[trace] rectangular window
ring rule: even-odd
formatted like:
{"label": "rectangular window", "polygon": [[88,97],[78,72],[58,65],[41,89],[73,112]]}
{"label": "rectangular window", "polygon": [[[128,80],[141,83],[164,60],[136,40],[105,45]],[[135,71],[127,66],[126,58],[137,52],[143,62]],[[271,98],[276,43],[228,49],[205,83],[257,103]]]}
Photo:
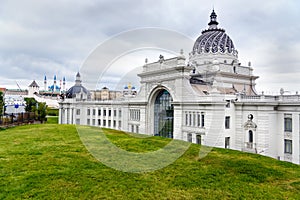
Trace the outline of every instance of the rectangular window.
{"label": "rectangular window", "polygon": [[76,115],[80,115],[80,109],[76,109]]}
{"label": "rectangular window", "polygon": [[225,119],[225,129],[230,129],[230,116],[226,116]]}
{"label": "rectangular window", "polygon": [[118,122],[118,126],[121,130],[121,125],[122,125],[121,121]]}
{"label": "rectangular window", "polygon": [[185,119],[185,124],[187,127],[188,123],[188,114],[186,114]]}
{"label": "rectangular window", "polygon": [[121,118],[122,114],[122,112],[120,108],[119,110],[119,118]]}
{"label": "rectangular window", "polygon": [[92,125],[95,126],[95,119],[92,120]]}
{"label": "rectangular window", "polygon": [[106,116],[106,109],[104,109],[103,112],[103,116]]}
{"label": "rectangular window", "polygon": [[284,117],[284,131],[287,132],[292,132],[292,115],[290,114],[285,114]]}
{"label": "rectangular window", "polygon": [[101,126],[101,119],[98,119],[98,125]]}
{"label": "rectangular window", "polygon": [[108,127],[111,127],[111,120],[108,120]]}
{"label": "rectangular window", "polygon": [[196,135],[196,142],[197,144],[201,144],[201,135]]}
{"label": "rectangular window", "polygon": [[109,110],[108,113],[109,116],[111,116],[111,110]]}
{"label": "rectangular window", "polygon": [[106,120],[103,120],[103,125],[105,128],[106,124]]}
{"label": "rectangular window", "polygon": [[76,119],[76,124],[79,125],[80,123],[80,119]]}
{"label": "rectangular window", "polygon": [[90,109],[87,109],[87,115],[90,115]]}
{"label": "rectangular window", "polygon": [[134,125],[131,125],[131,132],[134,133]]}
{"label": "rectangular window", "polygon": [[113,120],[113,128],[116,128],[116,120]]}
{"label": "rectangular window", "polygon": [[292,140],[285,139],[284,142],[284,153],[291,154],[292,154]]}
{"label": "rectangular window", "polygon": [[189,133],[187,135],[187,140],[188,142],[192,142],[192,135],[193,134]]}
{"label": "rectangular window", "polygon": [[201,114],[201,127],[204,127],[205,125],[205,116],[203,112]]}
{"label": "rectangular window", "polygon": [[114,113],[114,117],[116,117],[117,113],[117,111],[115,110],[112,112]]}
{"label": "rectangular window", "polygon": [[99,109],[98,112],[98,116],[101,116],[101,109]]}
{"label": "rectangular window", "polygon": [[192,114],[190,112],[189,117],[189,126],[193,125],[192,124]]}
{"label": "rectangular window", "polygon": [[87,125],[90,125],[90,119],[87,119]]}
{"label": "rectangular window", "polygon": [[136,129],[136,133],[139,133],[139,126],[137,124]]}
{"label": "rectangular window", "polygon": [[97,110],[93,109],[93,115],[96,115],[96,111]]}
{"label": "rectangular window", "polygon": [[230,148],[230,137],[225,137],[225,148],[228,149]]}

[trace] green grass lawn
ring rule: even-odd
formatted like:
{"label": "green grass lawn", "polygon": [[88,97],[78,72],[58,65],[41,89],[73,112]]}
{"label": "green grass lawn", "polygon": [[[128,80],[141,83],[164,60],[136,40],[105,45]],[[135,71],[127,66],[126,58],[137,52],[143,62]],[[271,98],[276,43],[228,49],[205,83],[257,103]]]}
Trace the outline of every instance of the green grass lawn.
{"label": "green grass lawn", "polygon": [[[162,169],[147,173],[128,173],[115,170],[103,165],[90,154],[82,143],[74,125],[41,124],[16,127],[0,131],[0,199],[134,199],[270,199],[300,199],[300,166],[257,155],[222,149],[214,149],[204,159],[199,159],[198,155],[200,146],[196,145],[191,145],[188,151],[174,163]],[[104,129],[107,136],[112,142],[123,149],[136,152],[154,151],[164,146],[171,140],[159,137],[137,138],[118,131]]]}
{"label": "green grass lawn", "polygon": [[49,124],[58,124],[58,116],[47,116],[47,120],[46,123]]}

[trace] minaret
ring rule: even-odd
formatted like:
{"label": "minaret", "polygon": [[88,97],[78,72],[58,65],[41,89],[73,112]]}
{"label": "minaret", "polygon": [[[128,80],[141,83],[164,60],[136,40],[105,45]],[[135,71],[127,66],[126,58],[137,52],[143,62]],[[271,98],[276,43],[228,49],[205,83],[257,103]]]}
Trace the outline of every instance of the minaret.
{"label": "minaret", "polygon": [[54,86],[53,84],[54,88],[53,86],[53,92],[57,91],[56,90],[56,75],[54,75]]}
{"label": "minaret", "polygon": [[47,79],[45,74],[44,79],[44,90],[47,91]]}
{"label": "minaret", "polygon": [[65,77],[63,77],[63,93],[65,91],[65,87],[66,81]]}

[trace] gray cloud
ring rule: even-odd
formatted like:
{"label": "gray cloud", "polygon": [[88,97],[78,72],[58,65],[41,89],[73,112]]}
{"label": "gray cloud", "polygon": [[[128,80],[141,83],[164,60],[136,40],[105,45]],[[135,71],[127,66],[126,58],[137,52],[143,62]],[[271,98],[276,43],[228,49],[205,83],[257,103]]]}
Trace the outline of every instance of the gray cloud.
{"label": "gray cloud", "polygon": [[[55,73],[58,77],[66,76],[72,85],[75,74],[93,49],[111,36],[127,30],[142,27],[159,27],[180,32],[195,39],[199,36],[202,30],[206,28],[211,10],[213,5],[203,0],[194,0],[188,1],[170,0],[154,2],[150,1],[123,1],[119,0],[109,1],[72,1],[68,0],[54,2],[49,0],[39,1],[29,0],[23,1],[5,0],[0,3],[0,24],[1,28],[0,37],[0,86],[15,87],[14,80],[19,79],[25,87],[34,79],[41,81],[46,73],[50,80]],[[242,64],[252,61],[255,74],[260,76],[258,88],[276,90],[279,85],[291,87],[291,90],[298,90],[299,86],[291,82],[291,75],[295,77],[299,70],[300,59],[298,55],[300,50],[300,40],[298,36],[300,32],[300,25],[297,21],[300,17],[298,10],[300,3],[295,0],[287,1],[283,0],[263,1],[254,0],[250,1],[228,0],[215,2],[214,4],[220,24],[232,38],[236,47],[239,51],[239,57]],[[192,46],[184,51],[189,52]],[[114,72],[113,77],[118,76]]]}

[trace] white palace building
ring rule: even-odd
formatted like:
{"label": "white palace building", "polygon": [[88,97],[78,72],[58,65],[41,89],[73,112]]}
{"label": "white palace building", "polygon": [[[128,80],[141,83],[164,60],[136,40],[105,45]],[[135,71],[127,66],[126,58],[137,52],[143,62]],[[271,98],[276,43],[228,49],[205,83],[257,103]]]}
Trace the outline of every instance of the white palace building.
{"label": "white palace building", "polygon": [[60,101],[59,124],[77,124],[111,128],[131,132],[167,137],[210,146],[226,148],[265,155],[276,159],[300,164],[300,95],[285,95],[283,91],[278,96],[259,94],[255,91],[255,82],[258,76],[253,75],[253,69],[250,63],[246,66],[242,66],[238,60],[238,53],[234,46],[233,42],[223,29],[218,28],[217,16],[214,10],[210,16],[209,28],[203,31],[194,44],[188,61],[182,53],[177,57],[165,59],[162,55],[156,63],[145,63],[143,70],[139,75],[141,86],[136,96],[130,98],[124,97],[115,100],[99,101],[90,99],[90,92],[82,86],[80,74],[76,75],[76,83],[66,94],[66,98]]}

